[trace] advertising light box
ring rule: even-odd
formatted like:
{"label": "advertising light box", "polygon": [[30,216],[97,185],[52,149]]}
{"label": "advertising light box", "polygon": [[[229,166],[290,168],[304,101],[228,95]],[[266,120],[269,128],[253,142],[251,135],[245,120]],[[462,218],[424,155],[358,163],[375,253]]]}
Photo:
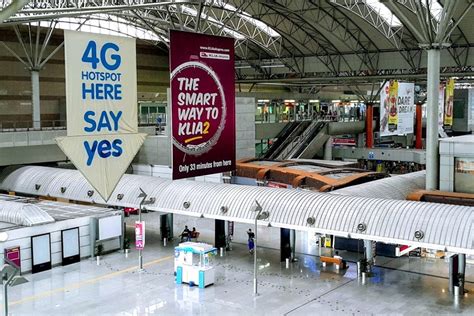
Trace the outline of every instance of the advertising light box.
{"label": "advertising light box", "polygon": [[223,37],[177,31],[170,31],[171,107],[172,151],[173,179],[180,179],[235,170],[235,89],[234,66],[234,39]]}

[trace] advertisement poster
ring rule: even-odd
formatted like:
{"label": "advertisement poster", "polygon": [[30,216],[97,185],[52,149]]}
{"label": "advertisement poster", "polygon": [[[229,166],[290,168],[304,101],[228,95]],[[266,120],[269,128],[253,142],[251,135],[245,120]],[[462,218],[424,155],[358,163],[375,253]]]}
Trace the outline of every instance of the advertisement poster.
{"label": "advertisement poster", "polygon": [[455,165],[454,186],[455,192],[459,192],[468,193],[474,194],[474,158],[455,158]]}
{"label": "advertisement poster", "polygon": [[135,224],[135,245],[137,250],[143,250],[145,245],[145,222],[143,221],[136,221]]}
{"label": "advertisement poster", "polygon": [[380,93],[380,136],[402,135],[403,134],[414,133],[414,117],[415,113],[414,94],[414,83],[407,83],[394,81],[390,81],[385,84]]}
{"label": "advertisement poster", "polygon": [[65,42],[66,101],[67,109],[67,136],[56,138],[58,145],[103,199],[107,201],[118,182],[128,167],[144,141],[146,135],[138,133],[137,106],[136,46],[135,39],[79,32],[65,30],[64,34]]}
{"label": "advertisement poster", "polygon": [[180,179],[235,170],[235,90],[234,67],[234,38],[221,37],[170,30],[171,107],[172,151],[173,179]]}
{"label": "advertisement poster", "polygon": [[453,117],[454,95],[454,79],[450,78],[447,82],[446,86],[445,95],[445,100],[444,121],[444,125],[445,129],[451,129],[453,124]]}
{"label": "advertisement poster", "polygon": [[389,89],[388,104],[389,109],[388,128],[389,132],[393,132],[397,130],[398,124],[398,109],[397,105],[398,89],[398,81],[396,80],[391,80],[389,83],[388,91]]}
{"label": "advertisement poster", "polygon": [[439,127],[443,127],[444,121],[444,116],[445,92],[444,85],[442,84],[440,84],[439,89],[439,95],[438,118],[438,125]]}

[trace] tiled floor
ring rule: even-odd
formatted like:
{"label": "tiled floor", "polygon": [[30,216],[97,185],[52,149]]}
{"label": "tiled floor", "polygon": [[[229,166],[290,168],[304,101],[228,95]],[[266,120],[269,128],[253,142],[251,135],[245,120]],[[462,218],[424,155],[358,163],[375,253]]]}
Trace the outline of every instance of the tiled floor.
{"label": "tiled floor", "polygon": [[[363,284],[356,276],[354,263],[345,273],[338,274],[332,271],[321,271],[316,257],[300,256],[300,261],[287,270],[284,263],[280,264],[278,251],[267,249],[259,250],[259,296],[253,297],[253,257],[248,254],[244,245],[234,245],[234,249],[223,257],[216,257],[214,263],[216,270],[216,284],[205,289],[174,284],[173,267],[174,250],[171,244],[165,248],[161,246],[157,236],[147,233],[147,244],[144,254],[145,272],[138,272],[136,266],[138,260],[136,251],[132,251],[128,256],[118,252],[106,255],[98,267],[95,260],[86,259],[80,263],[33,275],[26,275],[30,282],[10,289],[10,312],[14,315],[144,315],[148,314],[171,315],[271,315],[380,314],[406,314],[461,313],[474,315],[474,267],[468,266],[469,280],[467,287],[472,292],[456,302],[447,292],[446,265],[442,260],[379,258],[378,263],[390,268],[375,267],[376,276]],[[414,272],[399,271],[395,269],[400,269]]]}

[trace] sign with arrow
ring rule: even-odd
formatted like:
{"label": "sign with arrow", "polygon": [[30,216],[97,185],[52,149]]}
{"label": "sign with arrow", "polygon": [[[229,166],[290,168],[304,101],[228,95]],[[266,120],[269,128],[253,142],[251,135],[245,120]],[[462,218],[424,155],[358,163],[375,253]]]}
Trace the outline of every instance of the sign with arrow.
{"label": "sign with arrow", "polygon": [[137,104],[136,52],[135,39],[71,31],[64,31],[65,46],[66,93],[67,115],[67,136],[56,138],[58,145],[103,199],[107,201],[125,171],[143,143],[147,134],[138,133]]}

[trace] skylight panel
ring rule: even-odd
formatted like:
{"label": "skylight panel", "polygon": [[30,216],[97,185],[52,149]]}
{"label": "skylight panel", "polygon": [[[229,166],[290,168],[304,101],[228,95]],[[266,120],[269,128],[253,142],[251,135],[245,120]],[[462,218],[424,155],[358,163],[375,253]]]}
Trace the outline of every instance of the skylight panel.
{"label": "skylight panel", "polygon": [[366,5],[370,6],[375,12],[377,12],[380,17],[384,19],[386,23],[392,27],[398,27],[402,26],[402,24],[398,18],[394,15],[386,5],[380,2],[380,0],[366,0]]}
{"label": "skylight panel", "polygon": [[[78,17],[65,17],[57,19],[56,29],[77,30],[82,23],[80,30],[86,32],[108,35],[122,36],[154,41],[163,41],[163,38],[151,31],[147,29],[137,27],[132,25],[131,22],[119,17],[105,14],[94,14],[89,17],[89,19]],[[32,25],[37,25],[37,23],[41,26],[46,27],[50,27],[50,21],[40,21],[40,22],[33,22]]]}
{"label": "skylight panel", "polygon": [[[227,34],[235,38],[240,40],[244,40],[245,36],[227,27],[221,22],[203,13],[201,13],[201,18],[206,19],[211,22],[217,25],[222,26],[223,26],[222,30]],[[194,9],[183,5],[181,5],[182,10],[187,13],[193,16],[197,16],[198,12]]]}
{"label": "skylight panel", "polygon": [[[441,17],[441,13],[443,10],[443,8],[439,2],[440,1],[434,0],[429,0],[429,8],[432,16],[433,16],[435,20],[439,21]],[[426,2],[424,1],[422,1],[423,6],[427,7],[426,6]]]}
{"label": "skylight panel", "polygon": [[[256,19],[252,18],[251,15],[246,12],[240,12],[242,13],[237,13],[237,15],[246,21],[250,23],[268,35],[272,37],[280,37],[280,34],[273,29],[265,23]],[[232,11],[237,11],[238,9],[232,5],[221,0],[206,0],[205,3],[209,5],[213,5],[218,7],[222,7],[227,10]]]}

